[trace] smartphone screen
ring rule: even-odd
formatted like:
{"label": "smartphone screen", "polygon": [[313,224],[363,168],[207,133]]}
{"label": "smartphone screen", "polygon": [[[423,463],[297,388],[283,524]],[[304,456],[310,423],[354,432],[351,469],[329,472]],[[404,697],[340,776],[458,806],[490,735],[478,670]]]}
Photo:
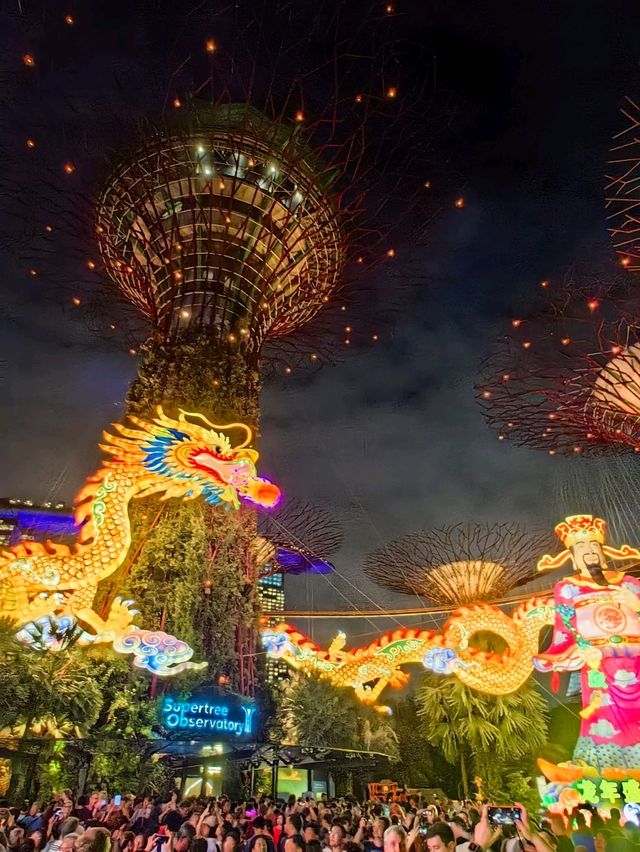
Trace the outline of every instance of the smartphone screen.
{"label": "smartphone screen", "polygon": [[514,825],[516,821],[520,821],[522,817],[521,808],[510,806],[490,806],[488,809],[488,819],[491,825],[499,826],[500,825]]}
{"label": "smartphone screen", "polygon": [[426,835],[429,829],[430,824],[426,816],[421,816],[419,819],[419,827],[418,831],[420,835]]}
{"label": "smartphone screen", "polygon": [[383,804],[382,807],[382,815],[385,817],[389,817],[390,813],[390,808],[389,804]]}
{"label": "smartphone screen", "polygon": [[117,793],[114,797],[113,802],[116,807],[120,806],[122,799],[122,795]]}

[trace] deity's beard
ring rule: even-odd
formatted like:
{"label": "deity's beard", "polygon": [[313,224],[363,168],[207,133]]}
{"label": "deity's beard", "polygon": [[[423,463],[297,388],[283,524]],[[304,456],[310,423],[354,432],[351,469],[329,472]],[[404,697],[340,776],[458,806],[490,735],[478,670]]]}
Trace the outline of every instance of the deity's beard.
{"label": "deity's beard", "polygon": [[609,585],[603,573],[602,567],[599,559],[595,562],[589,563],[583,559],[583,562],[589,573],[593,581],[598,584],[603,586],[607,586]]}

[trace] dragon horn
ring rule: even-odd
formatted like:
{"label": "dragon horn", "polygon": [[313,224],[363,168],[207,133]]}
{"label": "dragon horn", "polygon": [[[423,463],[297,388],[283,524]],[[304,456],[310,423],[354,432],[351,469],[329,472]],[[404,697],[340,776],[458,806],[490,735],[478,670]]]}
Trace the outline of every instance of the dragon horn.
{"label": "dragon horn", "polygon": [[249,426],[243,423],[236,422],[224,425],[215,424],[209,421],[205,416],[200,413],[188,412],[180,409],[179,420],[186,423],[188,418],[199,420],[204,423],[207,427],[217,431],[229,431],[235,428],[245,430],[246,438],[244,442],[234,447],[235,451],[249,446],[252,440],[253,434]]}

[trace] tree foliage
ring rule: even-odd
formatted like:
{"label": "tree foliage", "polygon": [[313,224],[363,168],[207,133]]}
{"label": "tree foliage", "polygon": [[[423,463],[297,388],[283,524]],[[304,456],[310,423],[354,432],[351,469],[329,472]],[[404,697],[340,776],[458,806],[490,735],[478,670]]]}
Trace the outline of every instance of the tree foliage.
{"label": "tree foliage", "polygon": [[398,755],[398,741],[393,727],[388,720],[359,701],[350,687],[336,687],[328,679],[315,675],[304,675],[296,673],[283,691],[276,718],[277,732],[285,743],[298,745],[367,750],[381,752],[395,759]]}
{"label": "tree foliage", "polygon": [[463,765],[471,781],[471,774],[482,779],[486,795],[495,797],[504,792],[504,780],[512,770],[522,769],[526,772],[532,766],[534,758],[546,742],[548,716],[544,699],[531,681],[514,693],[503,696],[494,696],[471,690],[455,677],[439,677],[435,675],[426,675],[417,695],[421,734],[433,745],[440,749],[448,763]]}

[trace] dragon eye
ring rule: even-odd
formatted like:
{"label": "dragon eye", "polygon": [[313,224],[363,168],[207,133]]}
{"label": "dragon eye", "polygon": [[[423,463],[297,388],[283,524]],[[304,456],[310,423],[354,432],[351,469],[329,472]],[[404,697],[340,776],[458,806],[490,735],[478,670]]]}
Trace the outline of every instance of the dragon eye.
{"label": "dragon eye", "polygon": [[219,446],[215,446],[214,448],[214,452],[218,453],[216,454],[221,454],[222,452],[222,448]]}

